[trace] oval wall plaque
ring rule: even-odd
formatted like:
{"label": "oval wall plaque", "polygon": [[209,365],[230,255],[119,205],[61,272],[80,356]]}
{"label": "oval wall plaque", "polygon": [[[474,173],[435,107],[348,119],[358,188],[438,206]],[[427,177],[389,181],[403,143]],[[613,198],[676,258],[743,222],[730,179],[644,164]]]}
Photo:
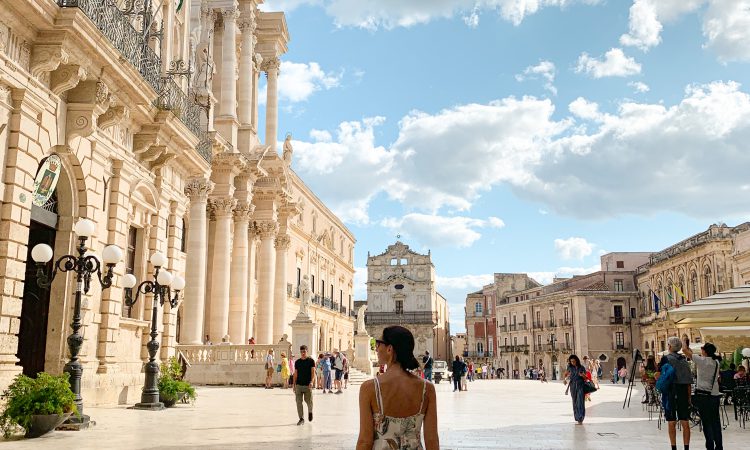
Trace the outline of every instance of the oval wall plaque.
{"label": "oval wall plaque", "polygon": [[33,196],[32,203],[39,207],[43,207],[49,199],[54,191],[60,175],[61,167],[61,160],[58,155],[52,154],[43,161],[35,179],[34,184]]}

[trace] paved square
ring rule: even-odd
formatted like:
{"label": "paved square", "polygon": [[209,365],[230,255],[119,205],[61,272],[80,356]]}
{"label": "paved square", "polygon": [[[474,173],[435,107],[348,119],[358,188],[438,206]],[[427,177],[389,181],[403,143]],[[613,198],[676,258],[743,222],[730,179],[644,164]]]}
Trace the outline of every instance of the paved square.
{"label": "paved square", "polygon": [[[292,390],[231,387],[203,387],[198,390],[199,399],[195,406],[182,405],[160,412],[136,411],[120,407],[87,409],[98,426],[84,432],[55,432],[42,438],[1,444],[16,449],[165,449],[188,448],[231,449],[354,449],[358,431],[358,387],[351,387],[342,395],[316,393],[314,399],[314,421],[298,427]],[[453,393],[451,384],[437,384],[441,449],[501,449],[505,448],[554,449],[668,449],[666,431],[657,429],[657,420],[650,421],[640,402],[640,391],[634,391],[630,409],[622,410],[625,386],[604,384],[587,406],[587,416],[583,426],[576,426],[573,420],[570,397],[564,395],[565,386],[558,382],[546,384],[524,380],[480,380],[469,384],[469,391]],[[743,448],[750,437],[750,430],[739,429],[729,409],[731,423],[724,440],[726,449]],[[704,448],[702,433],[694,428],[692,444],[694,449]]]}

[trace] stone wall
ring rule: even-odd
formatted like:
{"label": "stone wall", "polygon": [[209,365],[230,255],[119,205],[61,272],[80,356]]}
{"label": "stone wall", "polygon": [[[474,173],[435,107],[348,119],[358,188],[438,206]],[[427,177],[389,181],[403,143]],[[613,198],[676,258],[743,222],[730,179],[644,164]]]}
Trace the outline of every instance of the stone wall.
{"label": "stone wall", "polygon": [[[199,385],[238,385],[255,386],[264,385],[266,376],[265,357],[271,348],[274,352],[275,364],[280,364],[282,351],[288,357],[291,353],[292,348],[291,343],[285,341],[278,344],[264,345],[177,345],[177,354],[184,357],[188,365],[185,378],[189,382]],[[279,372],[274,371],[273,380],[274,385],[281,385],[282,380]]]}

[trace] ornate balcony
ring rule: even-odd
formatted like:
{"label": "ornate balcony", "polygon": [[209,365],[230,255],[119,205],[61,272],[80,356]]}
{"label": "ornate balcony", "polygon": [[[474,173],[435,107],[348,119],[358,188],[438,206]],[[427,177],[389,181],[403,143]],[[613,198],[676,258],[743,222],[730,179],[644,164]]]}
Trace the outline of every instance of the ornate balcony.
{"label": "ornate balcony", "polygon": [[629,323],[629,319],[628,317],[620,316],[611,316],[610,319],[610,324],[613,325],[620,325],[627,324]]}
{"label": "ornate balcony", "polygon": [[400,313],[392,312],[371,312],[367,311],[365,315],[365,320],[366,324],[371,325],[402,324],[437,324],[437,313],[433,312],[404,312]]}
{"label": "ornate balcony", "polygon": [[532,323],[532,328],[538,330],[543,330],[544,326],[543,327],[543,322],[536,322],[536,321]]}

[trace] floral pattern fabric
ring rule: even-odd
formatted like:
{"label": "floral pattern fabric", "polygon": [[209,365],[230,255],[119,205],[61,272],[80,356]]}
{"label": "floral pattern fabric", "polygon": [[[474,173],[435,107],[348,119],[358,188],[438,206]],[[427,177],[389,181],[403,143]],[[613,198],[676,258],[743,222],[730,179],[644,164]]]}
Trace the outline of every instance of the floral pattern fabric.
{"label": "floral pattern fabric", "polygon": [[376,390],[376,398],[378,406],[378,412],[373,414],[374,422],[374,441],[373,450],[423,450],[421,439],[421,430],[424,417],[423,409],[426,390],[426,381],[424,381],[421,405],[417,414],[404,418],[385,416],[383,413],[383,405],[380,387],[377,377],[374,379]]}

